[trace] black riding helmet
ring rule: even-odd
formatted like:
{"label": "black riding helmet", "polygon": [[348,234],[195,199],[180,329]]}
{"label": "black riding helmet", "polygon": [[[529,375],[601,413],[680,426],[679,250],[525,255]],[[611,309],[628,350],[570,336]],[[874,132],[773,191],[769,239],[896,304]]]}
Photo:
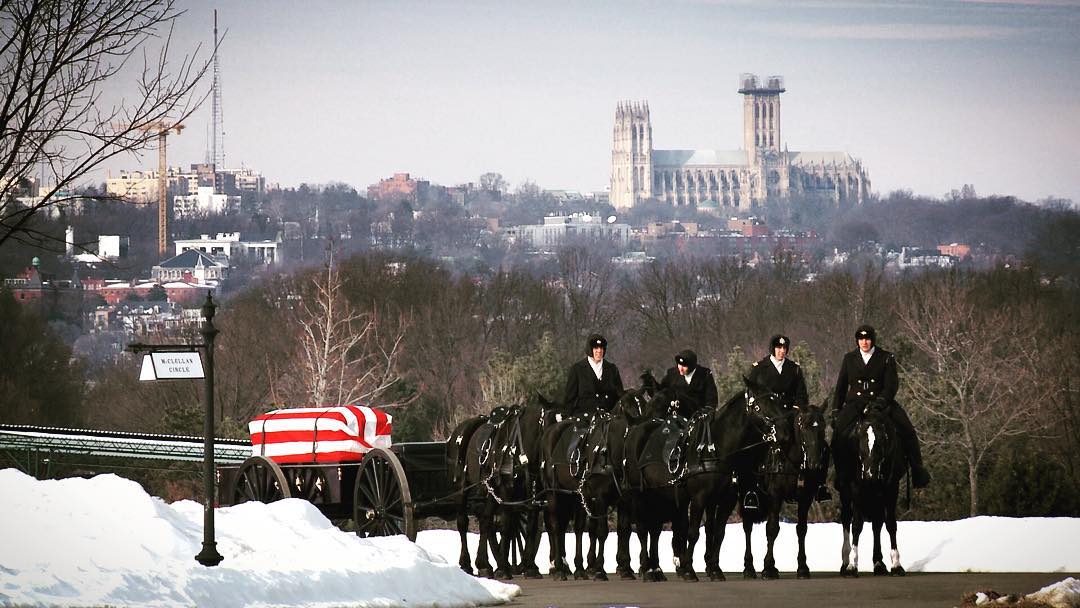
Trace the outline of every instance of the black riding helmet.
{"label": "black riding helmet", "polygon": [[606,353],[607,341],[601,334],[593,334],[588,337],[587,354],[591,355],[592,349],[598,347],[603,348]]}
{"label": "black riding helmet", "polygon": [[782,346],[787,348],[790,350],[791,346],[791,342],[789,337],[779,334],[773,336],[770,340],[770,355],[775,348]]}
{"label": "black riding helmet", "polygon": [[855,334],[856,340],[867,338],[871,341],[872,345],[876,345],[876,332],[872,326],[864,324],[858,327]]}
{"label": "black riding helmet", "polygon": [[687,349],[678,353],[675,357],[676,364],[685,366],[692,371],[697,367],[697,355],[691,350]]}

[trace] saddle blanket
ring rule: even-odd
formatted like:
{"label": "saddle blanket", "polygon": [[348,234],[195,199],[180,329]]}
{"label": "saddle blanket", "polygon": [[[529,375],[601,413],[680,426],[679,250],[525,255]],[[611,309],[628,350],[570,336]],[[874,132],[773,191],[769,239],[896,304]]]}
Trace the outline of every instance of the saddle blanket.
{"label": "saddle blanket", "polygon": [[337,407],[279,409],[260,415],[249,423],[253,455],[262,455],[277,463],[360,461],[373,447],[390,448],[392,417],[383,411],[370,407],[349,405]]}

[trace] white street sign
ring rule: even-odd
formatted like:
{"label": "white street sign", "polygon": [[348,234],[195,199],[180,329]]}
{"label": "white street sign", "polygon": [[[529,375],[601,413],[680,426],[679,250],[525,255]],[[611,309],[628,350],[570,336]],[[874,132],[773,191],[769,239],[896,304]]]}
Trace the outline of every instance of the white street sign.
{"label": "white street sign", "polygon": [[144,355],[140,377],[140,381],[168,379],[200,379],[205,377],[199,352],[167,352],[165,353],[152,353]]}

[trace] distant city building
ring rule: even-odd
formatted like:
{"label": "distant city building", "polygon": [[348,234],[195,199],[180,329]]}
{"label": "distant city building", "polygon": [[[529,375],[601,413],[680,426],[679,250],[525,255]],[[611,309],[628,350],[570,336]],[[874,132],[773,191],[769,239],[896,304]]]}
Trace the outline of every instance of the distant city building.
{"label": "distant city building", "polygon": [[957,243],[953,243],[946,245],[937,245],[937,251],[941,254],[954,257],[958,259],[962,259],[969,256],[971,253],[971,248],[969,245]]}
{"label": "distant city building", "polygon": [[[191,165],[187,172],[179,167],[169,167],[166,173],[167,197],[199,195],[200,188],[210,188],[213,194],[232,196],[238,196],[245,192],[263,194],[266,190],[265,177],[250,168],[230,169],[216,169],[213,164],[200,163]],[[149,203],[158,201],[158,172],[151,170],[145,171],[121,171],[118,177],[108,176],[106,180],[106,190],[109,195],[122,197],[130,201]]]}
{"label": "distant city building", "polygon": [[744,95],[744,150],[654,150],[650,111],[648,103],[620,103],[616,110],[613,138],[610,201],[619,210],[653,199],[677,206],[691,206],[701,210],[719,213],[731,209],[743,211],[760,207],[766,200],[816,193],[831,197],[837,204],[859,204],[869,196],[870,180],[862,164],[844,152],[789,152],[782,143],[780,128],[780,94],[786,90],[780,76],[769,76],[762,84],[755,75],[745,74],[741,77],[739,93]]}
{"label": "distant city building", "polygon": [[179,255],[189,250],[196,250],[209,255],[217,259],[223,255],[228,263],[236,256],[244,256],[264,264],[275,264],[278,260],[278,242],[269,240],[251,241],[243,241],[239,232],[231,233],[218,233],[212,238],[206,234],[200,235],[199,239],[178,239],[174,241],[176,254]]}
{"label": "distant city building", "polygon": [[610,240],[623,248],[629,243],[630,227],[626,224],[605,221],[599,216],[584,214],[546,216],[542,224],[517,226],[504,228],[503,233],[511,243],[524,243],[534,247],[553,248],[569,239],[584,238]]}
{"label": "distant city building", "polygon": [[412,179],[409,173],[396,173],[390,178],[381,180],[377,183],[368,187],[368,197],[374,199],[390,199],[395,198],[415,201],[425,196],[430,185],[428,181]]}
{"label": "distant city building", "polygon": [[232,195],[216,194],[212,186],[199,186],[197,194],[174,197],[174,218],[185,218],[203,216],[210,214],[221,214],[232,213],[239,209],[240,197]]}
{"label": "distant city building", "polygon": [[209,255],[198,250],[190,249],[178,255],[162,262],[151,269],[151,277],[155,282],[166,283],[176,281],[190,282],[213,286],[227,277],[229,268],[227,259]]}
{"label": "distant city building", "polygon": [[770,234],[769,229],[763,220],[755,217],[747,218],[730,218],[727,224],[728,230],[736,231],[740,233],[744,236],[754,237],[755,236],[764,236]]}
{"label": "distant city building", "polygon": [[900,269],[924,267],[931,267],[948,268],[953,266],[957,261],[955,257],[941,253],[935,249],[927,249],[912,247],[902,247],[897,260],[897,265]]}

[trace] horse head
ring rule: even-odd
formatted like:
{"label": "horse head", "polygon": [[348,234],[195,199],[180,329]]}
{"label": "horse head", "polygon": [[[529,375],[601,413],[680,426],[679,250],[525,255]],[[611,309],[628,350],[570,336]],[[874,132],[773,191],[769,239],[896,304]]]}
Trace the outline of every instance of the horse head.
{"label": "horse head", "polygon": [[797,408],[794,420],[794,441],[800,450],[802,458],[800,468],[807,471],[821,471],[827,467],[827,455],[826,422],[824,412],[824,405],[820,407],[808,405],[801,408]]}
{"label": "horse head", "polygon": [[792,440],[792,426],[789,419],[794,412],[785,407],[781,396],[765,386],[755,382],[743,375],[744,387],[744,400],[746,412],[755,427],[761,431],[763,440],[775,447],[789,445]]}
{"label": "horse head", "polygon": [[898,444],[894,426],[888,411],[890,404],[884,399],[875,399],[865,405],[862,414],[853,431],[857,446],[856,453],[858,457],[859,477],[865,481],[885,481],[889,476],[894,463]]}
{"label": "horse head", "polygon": [[649,387],[643,386],[637,389],[629,389],[624,392],[617,402],[611,413],[614,417],[621,416],[626,419],[627,424],[633,425],[645,420],[649,417],[651,413],[649,409],[650,400]]}

